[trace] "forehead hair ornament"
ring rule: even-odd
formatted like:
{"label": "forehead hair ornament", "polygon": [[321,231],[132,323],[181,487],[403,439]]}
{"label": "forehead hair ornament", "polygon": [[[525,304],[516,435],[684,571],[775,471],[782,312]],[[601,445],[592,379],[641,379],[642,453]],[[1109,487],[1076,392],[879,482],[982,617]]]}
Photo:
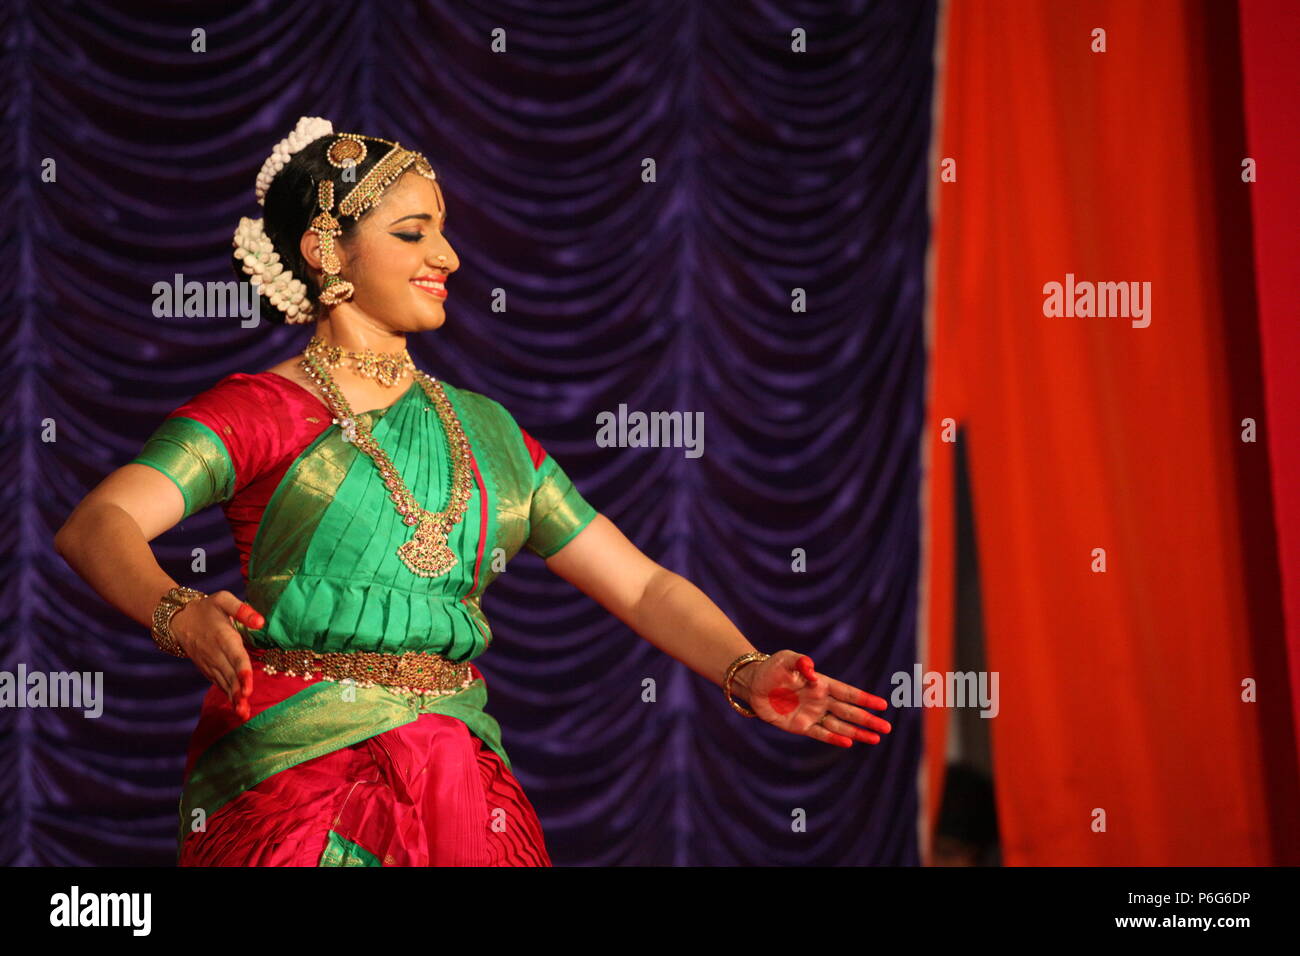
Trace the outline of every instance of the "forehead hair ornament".
{"label": "forehead hair ornament", "polygon": [[[378,203],[387,189],[408,169],[434,182],[437,176],[424,156],[393,141],[351,133],[340,133],[325,153],[328,163],[343,170],[363,162],[372,147],[386,148],[377,164],[342,196],[335,211],[335,184],[330,178],[315,182],[318,211],[309,228],[319,236],[324,277],[319,298],[323,305],[335,305],[352,297],[353,285],[341,277],[335,239],[342,234],[339,216],[358,218]],[[285,321],[292,324],[314,321],[317,312],[307,295],[306,285],[285,268],[263,228],[263,219],[242,218],[233,238],[234,252],[249,280],[285,314]],[[273,180],[299,150],[324,136],[335,135],[331,121],[318,117],[301,117],[292,132],[275,147],[259,172],[255,187],[256,200],[262,205]]]}

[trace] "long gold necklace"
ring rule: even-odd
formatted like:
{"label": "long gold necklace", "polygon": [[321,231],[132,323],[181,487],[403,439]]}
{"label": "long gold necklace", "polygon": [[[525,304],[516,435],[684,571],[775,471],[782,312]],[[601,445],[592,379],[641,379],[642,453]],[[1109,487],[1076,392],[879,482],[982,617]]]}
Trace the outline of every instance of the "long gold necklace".
{"label": "long gold necklace", "polygon": [[322,392],[337,424],[342,428],[344,441],[352,442],[373,460],[405,525],[416,526],[414,537],[397,548],[396,554],[412,572],[423,577],[437,577],[448,573],[459,561],[447,542],[450,530],[463,518],[472,489],[471,453],[469,443],[453,407],[440,382],[413,366],[412,373],[438,412],[448,443],[451,471],[449,502],[443,512],[430,512],[421,507],[364,421],[355,417],[347,400],[324,365],[315,355],[307,355],[300,364]]}
{"label": "long gold necklace", "polygon": [[401,381],[406,371],[415,372],[414,363],[406,349],[393,353],[377,353],[368,347],[362,351],[350,351],[328,343],[318,335],[314,335],[304,350],[304,355],[315,358],[330,369],[350,363],[358,374],[390,387]]}

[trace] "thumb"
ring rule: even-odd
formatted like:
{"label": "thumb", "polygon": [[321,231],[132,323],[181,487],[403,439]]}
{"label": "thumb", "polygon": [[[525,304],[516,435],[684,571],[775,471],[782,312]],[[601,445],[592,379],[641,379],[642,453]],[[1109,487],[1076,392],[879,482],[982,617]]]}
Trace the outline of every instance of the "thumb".
{"label": "thumb", "polygon": [[813,661],[808,655],[801,655],[796,664],[796,668],[810,684],[816,684],[818,679],[814,669]]}
{"label": "thumb", "polygon": [[237,611],[234,616],[236,620],[253,630],[257,630],[263,628],[266,622],[265,617],[259,612],[246,603],[241,602]]}
{"label": "thumb", "polygon": [[241,601],[234,595],[227,591],[222,591],[212,595],[214,601],[221,610],[240,623],[253,630],[261,629],[266,625],[265,617],[250,605]]}

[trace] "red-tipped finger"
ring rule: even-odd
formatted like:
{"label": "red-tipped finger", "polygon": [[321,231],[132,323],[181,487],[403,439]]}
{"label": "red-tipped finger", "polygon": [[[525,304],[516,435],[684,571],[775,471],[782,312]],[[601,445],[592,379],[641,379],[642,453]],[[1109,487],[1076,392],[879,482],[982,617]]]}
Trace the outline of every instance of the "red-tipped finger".
{"label": "red-tipped finger", "polygon": [[241,603],[235,617],[239,622],[254,630],[264,628],[266,618],[246,603]]}
{"label": "red-tipped finger", "polygon": [[800,658],[797,665],[800,671],[810,684],[815,684],[818,678],[815,673],[813,662],[810,657],[805,655]]}
{"label": "red-tipped finger", "polygon": [[219,689],[234,701],[237,691],[237,682],[232,671],[223,665],[224,661],[214,665],[210,669],[209,678]]}
{"label": "red-tipped finger", "polygon": [[251,669],[244,669],[239,671],[240,687],[241,695],[246,698],[251,697],[253,689],[253,674]]}
{"label": "red-tipped finger", "polygon": [[861,700],[858,705],[877,710],[882,710],[888,708],[888,702],[878,696],[863,691]]}

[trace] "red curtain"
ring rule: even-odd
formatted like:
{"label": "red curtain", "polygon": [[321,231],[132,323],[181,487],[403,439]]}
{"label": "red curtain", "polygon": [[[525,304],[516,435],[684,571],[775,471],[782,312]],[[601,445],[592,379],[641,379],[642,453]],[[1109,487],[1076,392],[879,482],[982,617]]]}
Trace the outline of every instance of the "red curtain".
{"label": "red curtain", "polygon": [[1300,83],[1295,65],[1300,45],[1300,7],[1292,0],[1249,0],[1240,4],[1247,134],[1250,155],[1264,171],[1251,189],[1259,311],[1269,426],[1267,436],[1272,472],[1279,553],[1287,624],[1286,631],[1293,710],[1293,727],[1300,726],[1300,314],[1292,284],[1300,258],[1300,225],[1296,225],[1300,201]]}
{"label": "red curtain", "polygon": [[[952,444],[942,439],[945,418],[964,424],[968,439],[988,669],[1000,675],[1000,714],[990,722],[1000,835],[1008,865],[1241,865],[1296,862],[1297,768],[1269,474],[1269,415],[1262,387],[1250,209],[1253,188],[1240,177],[1245,144],[1237,8],[1229,3],[1145,2],[952,2],[945,10],[938,159],[936,224],[927,448],[927,537],[923,667],[951,669],[953,561]],[[1045,315],[1045,283],[1070,283],[1151,283],[1148,318]],[[947,711],[926,712],[925,824],[932,830],[942,786]],[[1245,418],[1255,419],[1259,441],[1242,441]],[[1286,158],[1270,157],[1267,175],[1283,177]]]}

